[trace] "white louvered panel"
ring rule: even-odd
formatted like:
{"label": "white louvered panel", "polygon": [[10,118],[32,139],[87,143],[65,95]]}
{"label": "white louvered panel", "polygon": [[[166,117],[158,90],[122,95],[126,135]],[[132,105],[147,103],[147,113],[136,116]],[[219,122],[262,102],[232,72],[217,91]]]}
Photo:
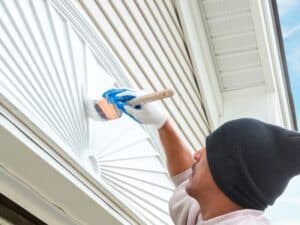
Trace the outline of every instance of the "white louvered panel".
{"label": "white louvered panel", "polygon": [[93,22],[96,18],[99,23],[95,23],[101,34],[110,46],[110,47],[119,58],[123,62],[127,62],[122,64],[128,72],[136,75],[135,77],[129,75],[129,78],[132,78],[136,87],[138,87],[139,83],[143,83],[146,89],[152,89],[146,77],[142,76],[143,72],[143,68],[136,64],[135,58],[132,55],[132,53],[127,45],[125,45],[125,40],[119,38],[118,35],[116,26],[111,26],[109,22],[106,18],[98,9],[96,2],[91,0],[87,0],[79,3],[86,9],[90,16],[94,16],[92,18]]}
{"label": "white louvered panel", "polygon": [[168,1],[164,2],[151,0],[147,1],[83,1],[79,0],[80,3],[95,24],[98,29],[100,34],[104,37],[114,51],[132,79],[137,87],[156,90],[167,87],[173,87],[176,91],[176,95],[171,99],[164,100],[163,103],[176,123],[185,138],[194,149],[199,148],[204,143],[204,139],[208,132],[207,123],[203,110],[200,97],[194,79],[194,75],[185,48],[181,32],[177,31],[179,30],[178,21],[174,21],[175,11],[171,12],[173,3]]}
{"label": "white louvered panel", "polygon": [[225,16],[231,15],[237,13],[243,12],[245,11],[249,11],[250,6],[249,5],[249,0],[203,0],[203,4],[205,9],[206,15],[207,18],[210,19],[214,17]]}
{"label": "white louvered panel", "polygon": [[[161,16],[163,7],[158,7],[158,3],[155,1],[151,1],[143,3],[137,1],[139,7],[144,14],[146,19],[144,23],[149,23],[152,30],[152,34],[145,35],[146,38],[154,34],[156,35],[156,40],[150,41],[149,46],[156,44],[161,44],[157,47],[161,47],[162,52],[161,50],[154,56],[162,62],[160,64],[165,70],[158,74],[166,74],[174,82],[170,83],[178,89],[178,95],[183,99],[183,103],[188,102],[192,99],[192,102],[186,106],[188,110],[192,112],[192,117],[195,112],[193,112],[195,105],[198,112],[201,107],[197,107],[197,96],[195,96],[196,91],[186,91],[190,88],[194,89],[195,83],[187,82],[186,77],[181,75],[182,74],[186,75],[187,73],[179,67],[177,66],[182,64],[176,57],[178,53],[172,54],[168,54],[165,60],[161,60],[161,56],[164,56],[164,50],[167,49],[183,50],[175,47],[165,48],[161,43],[161,42],[165,43],[165,41],[172,43],[172,36],[167,36],[175,31],[168,32],[170,27],[172,28],[170,21],[166,21],[167,16],[163,17]],[[188,112],[184,112],[184,107],[181,107],[185,104],[180,104],[180,100],[178,102],[184,114],[187,115]],[[151,49],[154,53],[161,48],[153,48]],[[136,16],[140,13],[133,9],[132,11]],[[140,21],[140,26],[143,27],[143,20]],[[162,80],[168,85],[167,80]],[[155,28],[159,28],[157,32],[155,32]],[[161,9],[156,11],[155,9]],[[176,40],[175,43],[179,43]],[[169,65],[169,64],[171,64],[171,69]],[[165,76],[160,76],[163,78]],[[127,18],[126,16],[123,18]],[[188,95],[184,94],[187,93]],[[199,103],[199,97],[198,100]]]}
{"label": "white louvered panel", "polygon": [[141,199],[139,195],[132,191],[128,190],[124,190],[123,185],[113,180],[108,177],[107,178],[108,182],[113,186],[114,186],[117,191],[119,191],[120,197],[124,199],[128,205],[129,206],[139,215],[140,215],[146,220],[144,220],[146,224],[173,224],[170,221],[169,217],[164,213],[160,212],[157,210],[159,206],[155,206],[151,203],[145,200]]}
{"label": "white louvered panel", "polygon": [[104,167],[102,167],[100,172],[111,174],[113,174],[119,177],[123,177],[125,179],[127,178],[133,180],[139,181],[148,185],[148,184],[156,187],[160,187],[160,191],[164,190],[163,191],[164,194],[159,197],[167,199],[169,195],[167,190],[173,190],[173,185],[170,185],[172,184],[166,181],[168,181],[168,177],[166,173],[160,174],[158,173],[153,171],[137,170],[138,171],[130,170],[125,170],[121,168],[112,168],[112,167],[108,169]]}
{"label": "white louvered panel", "polygon": [[[143,17],[139,13],[134,5],[127,2],[124,7],[116,1],[118,3],[111,3],[116,9],[117,12],[119,12],[118,16],[126,19],[126,23],[130,30],[131,35],[134,35],[136,39],[137,45],[143,46],[143,49],[145,53],[145,58],[148,58],[153,65],[154,71],[158,74],[157,79],[163,84],[165,88],[168,87],[175,86],[177,89],[177,93],[175,97],[175,104],[177,101],[179,106],[182,106],[186,104],[186,108],[189,111],[184,111],[185,107],[182,107],[183,112],[186,116],[188,113],[192,115],[197,115],[203,111],[197,109],[200,104],[199,98],[196,94],[196,90],[190,92],[189,90],[194,88],[195,84],[189,83],[185,76],[181,76],[180,73],[184,73],[184,71],[177,67],[178,63],[174,59],[171,54],[167,55],[170,57],[165,57],[164,52],[160,48],[159,44],[154,37],[152,32],[145,26],[143,26]],[[176,76],[169,75],[169,77],[159,76],[159,74],[176,74]],[[194,129],[199,132],[202,132],[198,130],[196,126],[195,125]],[[199,121],[202,122],[201,126],[206,126],[201,120]],[[131,19],[135,19],[135,22],[131,20]],[[132,17],[129,16],[131,12]],[[172,61],[170,64],[168,60]],[[198,118],[194,118],[195,120]]]}
{"label": "white louvered panel", "polygon": [[261,66],[260,58],[258,50],[255,50],[251,51],[247,51],[231,54],[224,55],[216,57],[220,72],[227,72],[244,68],[253,67],[257,67]]}
{"label": "white louvered panel", "polygon": [[217,38],[213,38],[212,40],[214,47],[216,55],[220,55],[227,54],[235,52],[239,52],[252,49],[257,49],[256,37],[254,32],[248,32],[246,33],[236,34],[228,36],[228,35],[224,36],[220,36]]}
{"label": "white louvered panel", "polygon": [[245,69],[239,70],[232,72],[228,72],[222,73],[222,80],[224,87],[224,91],[229,91],[237,89],[245,88],[258,85],[263,83],[264,81],[263,71],[261,67],[256,67],[258,68]]}
{"label": "white louvered panel", "polygon": [[102,171],[102,173],[106,173],[111,177],[117,180],[125,183],[133,188],[144,191],[140,193],[142,196],[147,195],[151,195],[155,197],[154,200],[153,199],[152,197],[148,198],[149,200],[153,201],[157,201],[158,202],[157,206],[161,206],[163,209],[163,211],[167,212],[168,202],[170,197],[170,193],[169,190],[164,187],[159,186],[151,183],[146,183],[142,181],[140,181],[134,178],[131,178],[127,176],[122,176],[112,173],[108,171],[106,172]]}
{"label": "white louvered panel", "polygon": [[[145,42],[144,38],[139,38],[137,29],[133,37],[128,28],[122,22],[121,18],[113,11],[110,3],[108,2],[101,1],[101,6],[104,12],[108,13],[113,19],[114,26],[118,28],[118,31],[122,40],[124,40],[128,48],[132,52],[133,58],[138,59],[138,63],[142,66],[145,71],[147,75],[146,77],[152,88],[158,90],[163,88],[170,87],[168,79],[164,79],[160,74],[164,74],[164,72],[161,67],[158,63],[156,58],[150,48]],[[186,116],[190,112],[184,107],[180,107],[180,104],[176,103],[179,101],[183,106],[184,104],[183,99],[180,99],[178,94],[176,94],[170,102],[173,110],[174,107],[174,112],[178,112],[179,116],[181,110]],[[190,129],[195,129],[194,133],[198,133],[202,132],[198,128],[196,123],[190,123]],[[194,139],[194,142],[197,142],[196,135],[189,137]],[[143,73],[139,73],[138,76],[143,79]],[[172,100],[175,98],[177,101]],[[159,74],[159,75],[155,76],[155,74]],[[185,128],[189,130],[189,127]],[[102,19],[101,23],[104,21]]]}
{"label": "white louvered panel", "polygon": [[[147,224],[170,224],[170,218],[168,215],[168,200],[172,193],[173,186],[168,178],[166,170],[163,165],[157,152],[150,143],[146,141],[149,136],[140,130],[140,126],[125,117],[116,122],[115,121],[110,124],[102,123],[94,124],[90,129],[94,131],[90,144],[93,150],[92,154],[92,158],[96,163],[96,172],[116,191],[116,196],[124,201],[126,205],[135,209]],[[100,131],[105,129],[105,125],[108,133],[112,131],[115,135],[107,138],[107,134]],[[124,128],[120,130],[120,125]],[[127,129],[126,133],[124,129]]]}
{"label": "white louvered panel", "polygon": [[236,33],[240,33],[245,32],[254,31],[254,27],[251,14],[250,11],[249,12],[245,12],[241,14],[236,14],[231,16],[219,17],[214,19],[208,20],[209,29],[210,31],[210,35],[213,37],[224,35],[228,35]]}
{"label": "white louvered panel", "polygon": [[[161,60],[161,64],[166,70],[162,73],[165,77],[165,74],[171,79],[173,80],[173,84],[178,89],[178,93],[184,101],[191,102],[188,107],[195,111],[195,109],[203,115],[203,111],[202,107],[197,107],[199,104],[199,96],[197,96],[197,92],[195,89],[195,83],[189,82],[186,76],[188,74],[184,68],[178,57],[178,55],[180,56],[181,51],[177,52],[179,48],[173,48],[170,44],[169,37],[166,36],[164,31],[160,29],[157,25],[157,21],[150,12],[151,12],[144,3],[138,2],[138,6],[145,19],[145,23],[148,23],[151,33],[147,33],[146,37],[149,38],[151,45],[153,45],[153,51],[157,52],[156,55],[159,60]],[[143,25],[143,20],[139,20],[141,27],[147,27]],[[204,122],[200,119],[201,128]],[[151,40],[154,35],[155,39]],[[139,14],[136,12],[136,16]],[[193,91],[189,91],[190,88]]]}
{"label": "white louvered panel", "polygon": [[12,104],[16,110],[22,112],[24,116],[19,118],[30,128],[34,128],[47,137],[46,143],[53,142],[77,160],[83,167],[93,169],[95,178],[110,185],[112,194],[111,199],[116,201],[122,207],[118,200],[122,200],[124,204],[148,224],[172,224],[168,214],[168,199],[172,192],[173,186],[169,178],[158,151],[153,146],[150,135],[138,124],[125,115],[117,121],[101,122],[88,119],[85,112],[84,102],[85,98],[98,99],[104,91],[115,86],[129,86],[129,82],[115,60],[101,40],[87,25],[70,1],[63,2],[54,0],[34,1],[29,0],[19,1],[2,0],[0,4],[0,13],[1,17],[0,26],[0,75],[1,99],[6,99],[0,104]]}
{"label": "white louvered panel", "polygon": [[[5,82],[5,86],[1,91],[6,96],[24,113],[43,129],[45,133],[51,137],[54,133],[60,138],[60,142],[70,150],[78,154],[87,147],[87,120],[85,119],[82,101],[82,92],[78,85],[83,85],[83,71],[78,71],[80,74],[76,76],[74,65],[74,56],[71,51],[71,43],[78,48],[82,48],[82,42],[78,39],[70,38],[74,31],[67,23],[63,23],[62,19],[55,10],[51,9],[46,2],[40,2],[34,5],[32,1],[1,1],[1,50],[1,69],[2,77],[1,82]],[[49,15],[48,20],[41,19],[43,15]],[[58,37],[55,32],[62,34]],[[53,23],[57,24],[54,28]]]}

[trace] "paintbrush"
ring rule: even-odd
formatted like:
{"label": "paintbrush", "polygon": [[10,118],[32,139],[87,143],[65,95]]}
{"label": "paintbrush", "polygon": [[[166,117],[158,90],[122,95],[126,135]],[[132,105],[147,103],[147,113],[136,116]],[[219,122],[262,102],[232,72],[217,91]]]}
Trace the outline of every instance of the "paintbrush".
{"label": "paintbrush", "polygon": [[[104,121],[117,119],[121,117],[122,113],[114,104],[108,103],[106,99],[104,98],[103,98],[99,100],[89,100],[85,102],[85,106],[87,115],[92,119],[99,121]],[[134,106],[145,103],[160,100],[164,98],[170,97],[174,95],[174,91],[170,89],[166,89],[164,90],[158,91],[140,96],[137,97],[127,102],[129,105]]]}

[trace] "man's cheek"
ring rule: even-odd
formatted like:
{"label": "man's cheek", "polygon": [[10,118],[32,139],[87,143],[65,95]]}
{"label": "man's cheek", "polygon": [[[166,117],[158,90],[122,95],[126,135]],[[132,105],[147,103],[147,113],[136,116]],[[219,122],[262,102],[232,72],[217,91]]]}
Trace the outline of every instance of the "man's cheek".
{"label": "man's cheek", "polygon": [[189,194],[191,194],[192,186],[192,179],[191,176],[188,180],[187,184],[186,185],[186,192]]}

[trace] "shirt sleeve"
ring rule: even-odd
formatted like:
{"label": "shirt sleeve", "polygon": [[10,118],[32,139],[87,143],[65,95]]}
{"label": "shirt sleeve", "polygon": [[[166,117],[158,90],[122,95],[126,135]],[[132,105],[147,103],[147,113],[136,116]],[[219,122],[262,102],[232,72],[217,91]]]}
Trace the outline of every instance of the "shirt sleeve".
{"label": "shirt sleeve", "polygon": [[188,182],[188,178],[190,177],[192,173],[192,169],[190,168],[171,178],[174,183],[176,187],[172,196],[170,199],[169,203],[169,207],[170,215],[175,225],[195,225],[197,221],[198,216],[200,212],[200,208],[198,202],[187,194],[185,189]]}

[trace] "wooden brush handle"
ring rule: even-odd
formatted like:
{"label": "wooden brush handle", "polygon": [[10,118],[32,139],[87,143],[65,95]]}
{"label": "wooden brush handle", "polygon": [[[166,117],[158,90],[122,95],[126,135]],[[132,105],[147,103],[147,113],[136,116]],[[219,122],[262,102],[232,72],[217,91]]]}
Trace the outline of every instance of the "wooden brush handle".
{"label": "wooden brush handle", "polygon": [[166,90],[159,91],[152,93],[141,96],[138,97],[128,102],[129,104],[134,106],[135,105],[141,104],[153,101],[160,100],[164,98],[170,97],[174,95],[174,91],[170,89],[164,89]]}

